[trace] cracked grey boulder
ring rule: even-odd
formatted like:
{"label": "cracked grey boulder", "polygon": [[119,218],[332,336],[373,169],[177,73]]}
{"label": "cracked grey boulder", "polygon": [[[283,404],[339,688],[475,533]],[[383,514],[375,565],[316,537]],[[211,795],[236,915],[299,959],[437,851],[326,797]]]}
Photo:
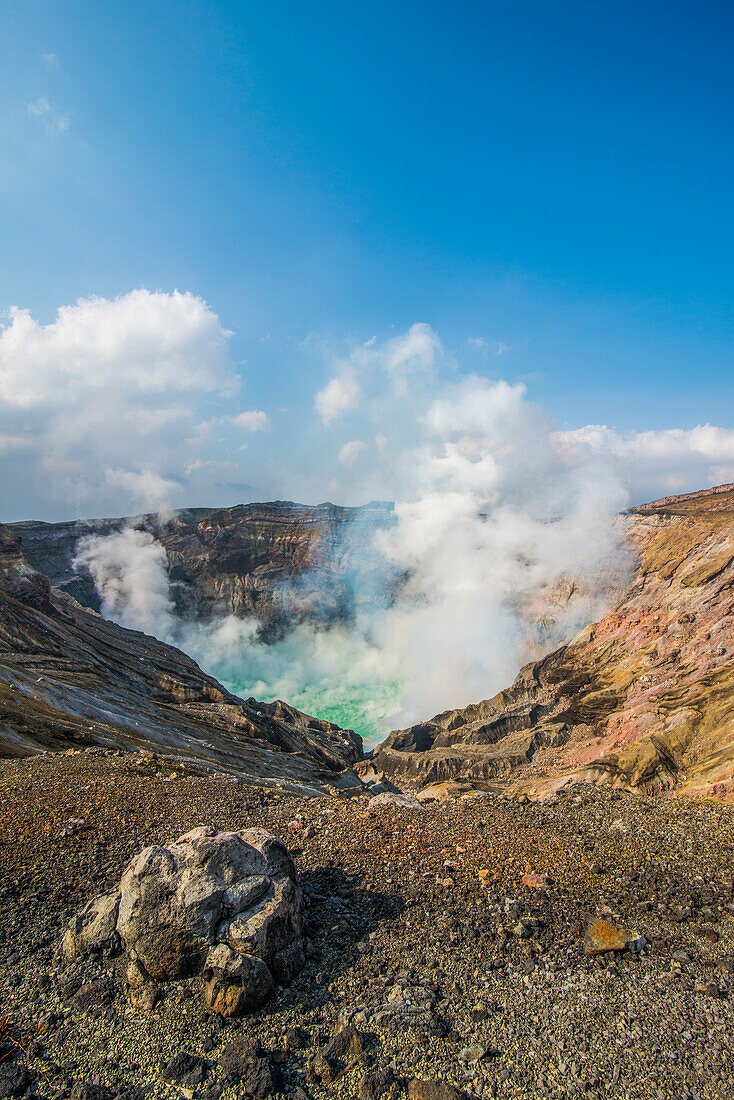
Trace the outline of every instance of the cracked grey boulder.
{"label": "cracked grey boulder", "polygon": [[305,962],[302,926],[302,898],[293,861],[283,842],[261,829],[221,833],[210,827],[199,827],[166,846],[150,846],[139,853],[123,872],[118,891],[94,900],[71,920],[62,943],[66,960],[108,949],[122,948],[126,957],[128,985],[134,990],[149,981],[168,981],[201,973],[205,982],[205,999],[213,1011],[229,1016],[259,1008],[272,994],[277,984],[289,984]]}

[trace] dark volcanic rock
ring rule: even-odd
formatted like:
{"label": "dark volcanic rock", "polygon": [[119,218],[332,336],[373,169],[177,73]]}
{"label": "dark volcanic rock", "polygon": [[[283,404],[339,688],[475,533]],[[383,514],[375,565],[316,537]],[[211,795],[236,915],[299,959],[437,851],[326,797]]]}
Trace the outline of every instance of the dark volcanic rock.
{"label": "dark volcanic rock", "polygon": [[378,1100],[389,1092],[396,1079],[391,1067],[372,1067],[365,1073],[360,1084],[359,1100]]}
{"label": "dark volcanic rock", "polygon": [[165,1081],[191,1088],[195,1088],[202,1083],[206,1075],[207,1066],[206,1059],[186,1051],[180,1051],[171,1058],[162,1068],[161,1075]]}
{"label": "dark volcanic rock", "polygon": [[30,1077],[27,1070],[21,1065],[14,1062],[5,1062],[0,1065],[0,1098],[15,1098],[23,1095],[30,1081]]}

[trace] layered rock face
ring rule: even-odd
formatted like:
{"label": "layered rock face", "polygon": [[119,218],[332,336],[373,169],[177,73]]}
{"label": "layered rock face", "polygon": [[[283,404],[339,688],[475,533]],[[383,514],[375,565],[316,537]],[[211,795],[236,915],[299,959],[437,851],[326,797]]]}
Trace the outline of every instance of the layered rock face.
{"label": "layered rock face", "polygon": [[81,745],[155,751],[183,761],[235,774],[260,783],[279,783],[310,792],[358,781],[341,773],[362,757],[361,739],[351,732],[304,714],[280,702],[265,704],[235,697],[182,652],[147,635],[118,626],[85,609],[32,568],[23,553],[17,535],[0,526],[0,755],[18,756]]}
{"label": "layered rock face", "polygon": [[139,990],[152,982],[166,982],[201,973],[205,981],[204,997],[208,1006],[225,1018],[256,1010],[269,999],[277,985],[288,985],[305,963],[301,893],[294,864],[284,843],[262,829],[251,829],[240,832],[218,832],[210,827],[199,827],[167,846],[151,846],[141,851],[128,866],[115,890],[92,901],[70,921],[61,945],[67,961],[103,952],[124,954],[127,985],[134,1003]]}
{"label": "layered rock face", "polygon": [[[304,618],[324,623],[349,620],[368,588],[357,580],[371,575],[373,563],[370,547],[373,532],[393,522],[392,505],[376,503],[353,509],[327,504],[312,507],[281,501],[271,503],[242,505],[224,509],[187,509],[164,519],[154,515],[122,519],[54,523],[28,522],[9,525],[21,541],[24,554],[33,567],[50,578],[52,585],[74,596],[84,606],[100,611],[100,599],[90,575],[82,568],[76,569],[73,563],[80,540],[89,535],[110,535],[130,526],[150,532],[165,548],[172,594],[180,614],[195,619],[224,613],[257,617],[267,629],[283,629]],[[377,593],[369,592],[369,596],[389,600],[400,578],[386,578]]]}
{"label": "layered rock face", "polygon": [[391,735],[375,753],[375,766],[389,775],[419,787],[443,781],[469,781],[473,786],[508,781],[541,793],[575,777],[654,792],[674,788],[686,794],[734,797],[734,485],[658,501],[631,511],[627,531],[639,557],[633,582],[612,609],[597,623],[587,628],[570,644],[523,668],[513,686],[491,699],[443,714]]}

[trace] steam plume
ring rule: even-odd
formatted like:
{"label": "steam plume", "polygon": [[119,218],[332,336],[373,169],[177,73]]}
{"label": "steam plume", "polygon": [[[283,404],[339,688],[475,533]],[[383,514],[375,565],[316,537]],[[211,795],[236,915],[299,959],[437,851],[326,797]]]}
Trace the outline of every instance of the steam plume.
{"label": "steam plume", "polygon": [[[146,532],[128,530],[109,536],[86,539],[76,561],[88,568],[102,597],[105,615],[164,637],[193,655],[204,668],[241,693],[281,698],[354,726],[343,718],[354,711],[364,730],[378,732],[489,696],[512,681],[522,663],[560,644],[603,610],[611,589],[627,566],[615,517],[628,498],[611,462],[590,449],[565,447],[549,416],[526,399],[524,387],[472,377],[416,400],[400,373],[404,445],[389,444],[381,449],[382,479],[389,468],[396,501],[396,525],[374,535],[373,556],[387,573],[406,573],[409,578],[399,598],[390,606],[376,598],[375,576],[357,577],[371,592],[352,624],[323,629],[302,624],[272,646],[258,642],[256,622],[227,617],[206,624],[177,620],[168,589],[163,548]],[[310,596],[324,580],[312,574],[306,579]]]}

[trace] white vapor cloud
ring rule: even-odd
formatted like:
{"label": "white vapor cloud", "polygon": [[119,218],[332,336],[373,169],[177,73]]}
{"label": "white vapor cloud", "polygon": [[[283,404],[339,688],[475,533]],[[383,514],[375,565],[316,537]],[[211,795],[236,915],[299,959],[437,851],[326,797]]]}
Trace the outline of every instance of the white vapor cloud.
{"label": "white vapor cloud", "polygon": [[360,440],[352,440],[343,445],[338,453],[338,459],[341,464],[347,467],[353,466],[356,460],[366,447],[366,443]]}
{"label": "white vapor cloud", "polygon": [[170,598],[166,566],[166,554],[162,546],[147,532],[127,528],[110,537],[90,536],[79,541],[73,567],[88,570],[103,598],[102,609],[104,616],[132,629],[143,630],[162,639],[171,639],[175,622],[173,602]]}
{"label": "white vapor cloud", "polygon": [[[346,706],[357,696],[385,729],[488,696],[512,680],[522,662],[564,641],[604,608],[610,585],[627,567],[613,519],[626,502],[626,493],[610,464],[587,454],[576,458],[562,454],[554,442],[551,418],[526,398],[523,388],[471,376],[416,405],[388,459],[395,474],[397,524],[385,531],[366,530],[365,570],[355,574],[354,586],[362,595],[353,621],[328,630],[302,623],[284,639],[264,646],[257,641],[257,624],[224,616],[212,623],[178,622],[167,611],[163,560],[151,541],[116,535],[86,543],[82,560],[95,579],[107,612],[127,624],[154,631],[188,651],[203,667],[243,694],[280,695],[301,706],[322,709],[328,699]],[[303,601],[330,600],[329,577],[311,573],[304,581]],[[342,447],[339,460],[347,467],[365,445],[354,439]],[[383,597],[389,577],[408,577],[396,599]],[[141,592],[149,585],[150,600]]]}
{"label": "white vapor cloud", "polygon": [[232,417],[231,422],[237,427],[245,431],[251,432],[262,431],[269,431],[271,427],[270,421],[268,416],[264,411],[258,410],[249,410],[241,413]]}
{"label": "white vapor cloud", "polygon": [[353,370],[347,370],[341,376],[333,378],[315,397],[315,406],[323,423],[328,426],[337,418],[346,412],[357,407],[360,396],[360,388]]}
{"label": "white vapor cloud", "polygon": [[443,352],[443,347],[437,335],[428,324],[420,323],[413,325],[406,333],[387,342],[382,351],[384,366],[391,377],[396,393],[405,394],[410,374],[426,375],[432,371],[438,358]]}
{"label": "white vapor cloud", "polygon": [[49,131],[60,134],[68,130],[70,123],[69,117],[54,108],[46,97],[39,97],[27,105],[28,113],[43,122]]}
{"label": "white vapor cloud", "polygon": [[353,349],[349,357],[336,363],[336,374],[315,396],[315,406],[324,424],[328,426],[345,412],[357,408],[366,389],[383,386],[386,379],[390,393],[397,398],[406,397],[409,387],[424,385],[433,379],[436,365],[443,352],[441,341],[428,323],[415,323],[406,332],[379,344],[375,337]]}
{"label": "white vapor cloud", "polygon": [[[328,629],[301,622],[289,636],[266,646],[258,641],[257,623],[225,616],[211,623],[183,622],[174,615],[161,549],[148,535],[126,533],[87,543],[80,558],[93,574],[107,614],[176,643],[236,691],[261,697],[282,697],[312,712],[336,705],[331,717],[353,713],[355,701],[384,730],[487,697],[512,681],[522,663],[557,646],[602,613],[613,590],[628,574],[630,562],[616,517],[629,503],[734,478],[734,431],[711,426],[629,433],[596,424],[561,432],[544,409],[530,400],[525,385],[457,373],[434,330],[422,323],[386,340],[371,339],[331,362],[333,377],[315,397],[315,413],[326,426],[352,409],[360,437],[340,439],[305,463],[294,437],[280,488],[289,499],[320,500],[333,493],[346,504],[376,499],[395,500],[395,525],[372,533],[364,569],[355,573],[354,586],[363,595],[350,622]],[[106,478],[122,478],[151,498],[171,496],[182,475],[176,465],[146,462],[105,464]],[[227,416],[191,419],[188,442],[212,445]],[[309,575],[301,602],[331,599],[328,580]],[[211,471],[217,459],[193,454],[182,473]],[[32,412],[35,407],[16,378],[14,399]],[[165,389],[156,408],[174,410],[181,404]],[[384,593],[395,576],[403,578],[399,592]],[[274,450],[283,451],[282,441],[273,432]],[[8,438],[24,437],[16,424]],[[250,431],[257,419],[240,425]]]}

